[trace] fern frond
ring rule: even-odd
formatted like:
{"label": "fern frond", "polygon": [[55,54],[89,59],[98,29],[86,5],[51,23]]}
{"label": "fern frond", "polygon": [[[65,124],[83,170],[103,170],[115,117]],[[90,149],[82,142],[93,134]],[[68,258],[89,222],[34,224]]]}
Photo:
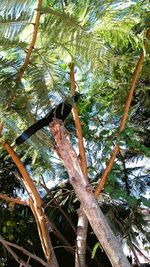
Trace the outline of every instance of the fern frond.
{"label": "fern frond", "polygon": [[[96,67],[107,59],[107,54],[110,48],[118,47],[122,48],[128,46],[129,44],[135,48],[142,46],[143,35],[137,36],[133,33],[131,29],[138,21],[133,17],[125,14],[120,18],[120,11],[112,9],[111,3],[117,1],[108,1],[103,5],[96,3],[96,7],[94,10],[93,5],[89,7],[89,1],[84,1],[85,7],[84,12],[80,12],[80,3],[75,5],[71,4],[66,7],[65,10],[61,10],[48,6],[44,6],[43,10],[44,14],[40,29],[41,37],[42,38],[41,42],[46,49],[53,49],[59,57],[65,59],[69,56],[70,60],[78,61],[81,57],[83,61]],[[101,12],[97,13],[98,8]]]}
{"label": "fern frond", "polygon": [[16,14],[19,14],[24,11],[28,11],[30,10],[31,12],[31,7],[35,8],[34,7],[35,5],[35,1],[33,0],[4,0],[6,1],[0,1],[1,2],[2,2],[1,7],[1,11],[0,13],[3,14],[5,13],[10,14],[15,11]]}
{"label": "fern frond", "polygon": [[26,25],[30,23],[33,16],[33,11],[34,11],[32,7],[33,5],[33,1],[22,1],[17,0],[15,1],[4,1],[6,2],[1,5],[2,6],[2,10],[0,12],[0,25],[1,23],[0,32],[1,38],[4,37],[10,39],[16,38]]}

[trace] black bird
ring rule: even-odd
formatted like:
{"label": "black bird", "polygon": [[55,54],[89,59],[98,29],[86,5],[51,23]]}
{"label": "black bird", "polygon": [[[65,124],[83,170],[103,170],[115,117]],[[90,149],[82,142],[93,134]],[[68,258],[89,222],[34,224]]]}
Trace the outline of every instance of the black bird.
{"label": "black bird", "polygon": [[23,143],[31,136],[36,132],[46,126],[50,123],[52,122],[53,118],[55,118],[59,119],[63,121],[67,118],[70,113],[72,109],[73,103],[78,101],[77,100],[80,98],[81,94],[77,92],[76,92],[74,96],[72,98],[73,101],[70,101],[70,104],[68,101],[62,102],[53,109],[42,119],[38,120],[37,122],[32,125],[19,136],[16,140],[16,145],[19,145]]}

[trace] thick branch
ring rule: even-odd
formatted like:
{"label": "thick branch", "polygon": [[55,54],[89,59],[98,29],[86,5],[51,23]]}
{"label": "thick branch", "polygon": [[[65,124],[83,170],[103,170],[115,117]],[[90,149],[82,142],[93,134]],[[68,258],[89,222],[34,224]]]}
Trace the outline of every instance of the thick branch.
{"label": "thick branch", "polygon": [[88,184],[84,181],[86,181],[79,162],[76,154],[71,144],[66,131],[62,123],[58,120],[54,120],[50,125],[50,128],[56,143],[55,148],[59,156],[63,161],[66,169],[69,175],[70,181],[81,203],[81,205],[92,227],[94,232],[106,253],[113,267],[130,267],[130,265],[122,251],[121,245],[115,237],[110,228],[107,221],[99,207],[98,203],[93,194],[89,189]]}
{"label": "thick branch", "polygon": [[[145,50],[141,55],[138,61],[132,78],[128,96],[127,100],[125,105],[124,112],[121,122],[119,132],[117,136],[117,141],[120,137],[120,133],[124,130],[127,118],[133,95],[136,83],[142,68],[142,66],[144,59],[144,55],[147,48],[148,42],[148,40],[145,40],[144,44],[144,48]],[[95,196],[98,197],[98,196],[102,190],[107,180],[107,177],[112,168],[114,161],[119,151],[119,146],[116,144],[113,150],[112,155],[102,176],[97,188],[95,192]],[[150,27],[147,31],[146,38],[149,39],[150,39]]]}

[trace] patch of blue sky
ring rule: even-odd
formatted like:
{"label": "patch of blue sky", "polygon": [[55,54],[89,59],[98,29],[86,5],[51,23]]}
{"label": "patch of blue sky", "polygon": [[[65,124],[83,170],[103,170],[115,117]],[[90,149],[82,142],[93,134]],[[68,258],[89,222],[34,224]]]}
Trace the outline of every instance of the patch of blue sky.
{"label": "patch of blue sky", "polygon": [[141,1],[137,0],[128,0],[126,1],[119,1],[121,2],[117,1],[117,2],[112,4],[113,9],[115,10],[119,10],[124,9],[131,6],[132,5],[134,5],[138,3],[139,2]]}

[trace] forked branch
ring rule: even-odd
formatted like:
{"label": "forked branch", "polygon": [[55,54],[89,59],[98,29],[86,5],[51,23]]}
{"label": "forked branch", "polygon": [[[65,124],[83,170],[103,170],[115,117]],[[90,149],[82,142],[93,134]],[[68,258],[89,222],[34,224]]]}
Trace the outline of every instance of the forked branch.
{"label": "forked branch", "polygon": [[28,193],[29,193],[29,202],[28,200],[29,205],[32,210],[33,213],[36,220],[37,225],[40,239],[43,250],[44,253],[48,263],[50,263],[52,260],[52,256],[51,251],[52,249],[50,240],[48,232],[48,228],[47,226],[45,216],[46,218],[43,208],[43,204],[38,192],[31,178],[27,172],[19,157],[18,156],[11,146],[3,141],[2,142],[3,148],[7,151],[16,165],[20,172],[23,178],[22,180]]}

